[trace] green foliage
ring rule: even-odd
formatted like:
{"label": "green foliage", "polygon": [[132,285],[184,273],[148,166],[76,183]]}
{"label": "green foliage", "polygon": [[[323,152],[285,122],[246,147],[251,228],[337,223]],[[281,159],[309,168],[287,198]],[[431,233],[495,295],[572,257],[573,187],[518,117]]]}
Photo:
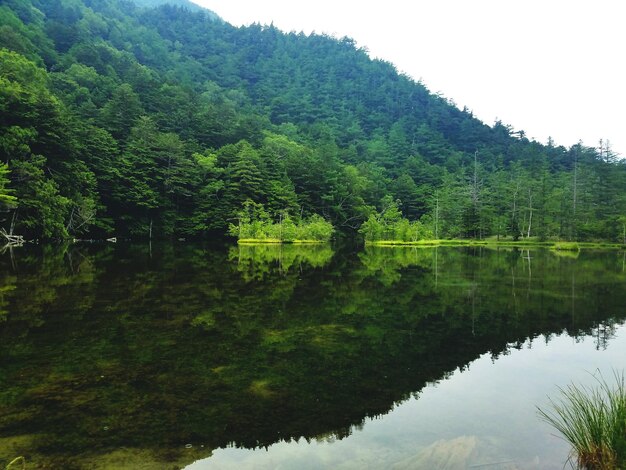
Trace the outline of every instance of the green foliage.
{"label": "green foliage", "polygon": [[202,11],[203,8],[192,2],[188,0],[133,0],[134,3],[139,6],[149,8],[154,8],[163,5],[170,5],[177,6],[189,9],[191,11]]}
{"label": "green foliage", "polygon": [[331,224],[318,215],[314,215],[306,219],[294,221],[285,210],[278,213],[278,221],[274,222],[266,211],[263,205],[248,200],[243,204],[243,208],[238,214],[238,224],[229,224],[229,234],[236,237],[241,241],[262,241],[295,242],[309,241],[322,242],[328,242],[332,237],[334,230]]}
{"label": "green foliage", "polygon": [[5,208],[14,206],[17,202],[17,198],[13,195],[14,191],[13,189],[7,187],[10,181],[8,175],[10,172],[7,165],[3,163],[0,163],[0,205],[3,205]]}
{"label": "green foliage", "polygon": [[361,225],[359,232],[364,238],[366,242],[392,241],[409,242],[415,242],[426,239],[432,239],[434,234],[428,225],[419,220],[415,221],[410,221],[402,217],[399,207],[399,202],[387,197],[383,199],[383,207],[382,211],[370,215],[368,219]]}
{"label": "green foliage", "polygon": [[142,105],[138,96],[133,90],[130,84],[124,83],[115,89],[111,98],[102,109],[100,119],[104,128],[110,132],[112,136],[118,140],[123,140],[127,138],[130,131],[138,117],[143,113]]}
{"label": "green foliage", "polygon": [[78,159],[74,129],[64,107],[53,95],[48,88],[49,82],[47,73],[20,55],[0,50],[0,80],[3,84],[0,93],[0,109],[4,110],[0,119],[3,125],[0,129],[0,156],[7,161],[11,183],[18,201],[12,221],[17,223],[16,233],[34,234],[45,237],[64,237],[81,229],[87,229],[94,215],[97,197],[95,177],[86,164]]}
{"label": "green foliage", "polygon": [[46,160],[43,156],[36,155],[25,161],[18,160],[12,163],[12,170],[16,180],[23,184],[18,185],[17,197],[19,202],[19,216],[24,229],[38,231],[45,237],[64,237],[68,235],[67,229],[64,223],[70,203],[68,199],[60,194],[59,188],[56,182],[46,177],[44,171]]}

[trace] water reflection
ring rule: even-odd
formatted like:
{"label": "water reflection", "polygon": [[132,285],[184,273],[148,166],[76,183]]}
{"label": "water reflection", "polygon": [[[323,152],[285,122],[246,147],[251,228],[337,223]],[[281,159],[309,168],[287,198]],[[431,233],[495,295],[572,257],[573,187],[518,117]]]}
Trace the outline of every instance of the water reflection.
{"label": "water reflection", "polygon": [[548,394],[555,395],[557,384],[564,385],[570,382],[594,384],[589,372],[598,368],[610,374],[611,364],[623,364],[626,347],[626,332],[622,326],[608,350],[598,352],[590,338],[574,342],[568,335],[553,336],[547,344],[543,336],[532,342],[528,341],[494,362],[488,353],[467,365],[466,371],[454,371],[447,380],[429,384],[416,396],[398,405],[383,419],[366,419],[363,428],[348,438],[328,444],[325,440],[316,440],[274,444],[266,451],[232,448],[216,450],[212,457],[196,462],[188,470],[227,469],[262,469],[279,467],[286,469],[341,468],[346,469],[377,468],[446,469],[451,470],[471,468],[533,470],[562,470],[568,450],[566,443],[551,434],[552,430],[539,421],[533,411],[538,403],[545,406]]}
{"label": "water reflection", "polygon": [[243,244],[229,248],[229,260],[236,262],[238,270],[246,281],[255,280],[263,280],[273,272],[277,271],[282,275],[298,273],[309,268],[321,268],[328,264],[335,253],[329,244],[313,244],[309,245],[291,244]]}
{"label": "water reflection", "polygon": [[433,248],[411,249],[368,248],[361,253],[334,252],[328,246],[279,246],[219,248],[188,244],[143,246],[137,245],[23,247],[0,260],[0,465],[22,454],[38,467],[83,468],[87,466],[174,468],[231,444],[247,448],[260,448],[297,439],[341,439],[354,433],[370,417],[380,416],[485,354],[491,360],[531,346],[528,338],[566,333],[577,339],[593,333],[598,349],[611,345],[615,324],[623,321],[626,292],[621,253],[582,253],[578,259],[559,257],[546,251]]}

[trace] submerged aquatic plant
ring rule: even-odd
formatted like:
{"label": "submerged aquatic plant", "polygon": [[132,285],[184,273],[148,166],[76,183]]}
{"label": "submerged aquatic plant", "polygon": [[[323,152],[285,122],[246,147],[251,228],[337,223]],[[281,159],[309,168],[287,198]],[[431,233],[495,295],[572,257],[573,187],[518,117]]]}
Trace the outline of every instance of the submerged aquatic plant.
{"label": "submerged aquatic plant", "polygon": [[5,468],[5,470],[17,470],[18,466],[17,468],[18,463],[21,463],[21,467],[18,467],[22,469],[22,470],[26,468],[26,461],[24,457],[23,456],[19,456],[11,461]]}
{"label": "submerged aquatic plant", "polygon": [[559,388],[561,395],[559,400],[550,399],[550,410],[537,409],[540,418],[555,428],[572,446],[571,462],[579,469],[594,470],[613,470],[626,468],[626,393],[624,373],[614,372],[615,384],[611,386],[599,373],[593,376],[597,383],[595,387],[588,387],[571,384],[565,388]]}

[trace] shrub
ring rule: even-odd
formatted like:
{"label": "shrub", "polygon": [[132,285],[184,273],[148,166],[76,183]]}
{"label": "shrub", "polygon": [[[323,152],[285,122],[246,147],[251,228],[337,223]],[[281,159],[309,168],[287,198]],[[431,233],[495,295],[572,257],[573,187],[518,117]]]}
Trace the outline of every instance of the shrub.
{"label": "shrub", "polygon": [[318,215],[314,215],[309,218],[296,222],[285,212],[281,213],[278,221],[274,223],[264,210],[262,205],[248,202],[238,214],[238,224],[229,224],[229,234],[236,237],[240,240],[271,240],[285,242],[293,242],[298,240],[326,242],[330,240],[334,232],[333,225]]}

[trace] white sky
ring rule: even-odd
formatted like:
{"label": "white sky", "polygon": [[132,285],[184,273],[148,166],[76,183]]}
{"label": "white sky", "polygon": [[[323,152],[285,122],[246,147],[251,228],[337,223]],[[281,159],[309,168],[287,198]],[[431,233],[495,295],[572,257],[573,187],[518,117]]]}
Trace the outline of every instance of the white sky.
{"label": "white sky", "polygon": [[582,139],[585,145],[597,146],[600,138],[609,139],[614,151],[626,157],[626,132],[623,114],[626,108],[626,2],[619,0],[390,0],[384,2],[368,0],[325,0],[307,1],[285,0],[192,0],[212,10],[234,26],[256,23],[273,24],[281,30],[326,33],[338,37],[348,36],[370,51],[370,55],[394,63],[399,70],[424,83],[433,92],[440,92],[461,107],[466,106],[480,119],[491,125],[497,118],[519,130],[526,130],[527,136],[545,143],[549,135],[560,145],[570,146]]}

